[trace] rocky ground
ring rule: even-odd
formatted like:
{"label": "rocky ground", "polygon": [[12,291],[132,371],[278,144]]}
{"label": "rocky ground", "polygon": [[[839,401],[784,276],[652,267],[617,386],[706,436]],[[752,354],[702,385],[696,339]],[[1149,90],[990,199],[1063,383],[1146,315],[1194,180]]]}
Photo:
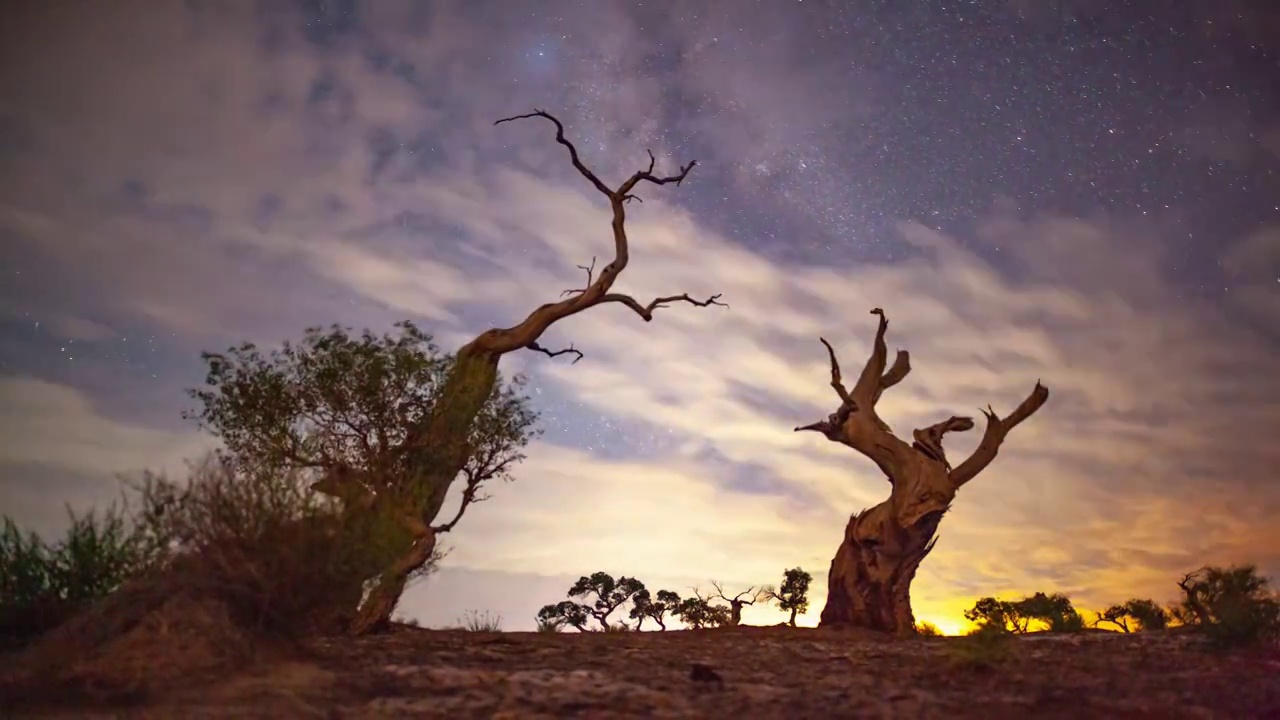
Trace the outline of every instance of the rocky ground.
{"label": "rocky ground", "polygon": [[17,709],[0,717],[241,718],[717,718],[749,715],[754,718],[1234,718],[1280,718],[1280,651],[1216,652],[1202,646],[1197,636],[1181,633],[1031,635],[994,643],[972,638],[925,638],[897,641],[851,633],[779,627],[684,632],[558,634],[439,631],[399,627],[389,634],[356,640],[334,639],[311,642],[306,649],[217,682],[196,682],[154,693],[130,708],[54,707]]}

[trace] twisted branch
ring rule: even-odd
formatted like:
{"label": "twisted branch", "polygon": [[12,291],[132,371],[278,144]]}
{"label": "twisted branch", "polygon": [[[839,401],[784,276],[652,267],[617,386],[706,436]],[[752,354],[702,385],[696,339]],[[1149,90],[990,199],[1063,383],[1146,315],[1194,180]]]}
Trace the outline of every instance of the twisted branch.
{"label": "twisted branch", "polygon": [[990,406],[983,412],[987,419],[987,423],[984,435],[975,451],[963,462],[949,473],[949,477],[956,487],[960,487],[986,468],[996,457],[1001,445],[1010,431],[1033,414],[1048,400],[1049,390],[1038,381],[1031,393],[1016,409],[1003,419],[998,416]]}

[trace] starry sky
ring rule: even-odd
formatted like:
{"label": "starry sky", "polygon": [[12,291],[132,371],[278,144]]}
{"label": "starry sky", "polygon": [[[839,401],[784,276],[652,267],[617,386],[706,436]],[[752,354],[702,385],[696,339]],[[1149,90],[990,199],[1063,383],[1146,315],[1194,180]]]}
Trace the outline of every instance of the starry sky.
{"label": "starry sky", "polygon": [[[1006,413],[1041,378],[1054,392],[1049,404],[1011,435],[997,462],[961,492],[913,588],[917,615],[953,631],[976,596],[1062,590],[1088,609],[1136,595],[1172,600],[1177,576],[1204,563],[1251,561],[1280,576],[1280,443],[1280,12],[1256,2],[1052,0],[675,1],[147,0],[17,0],[0,11],[0,508],[49,534],[65,526],[64,502],[80,510],[117,496],[116,473],[180,467],[212,444],[181,418],[185,389],[202,381],[199,353],[248,340],[272,346],[320,323],[384,330],[410,317],[449,348],[582,284],[579,266],[611,252],[607,205],[570,166],[548,123],[491,124],[538,106],[559,115],[588,163],[612,185],[644,165],[650,147],[664,168],[700,161],[682,187],[647,188],[629,216],[633,261],[616,288],[640,296],[722,293],[730,308],[671,307],[647,325],[622,306],[601,307],[554,326],[544,345],[573,344],[587,355],[579,364],[526,352],[505,358],[505,371],[526,373],[545,431],[512,482],[464,518],[441,573],[408,593],[400,612],[437,627],[475,610],[501,615],[506,629],[532,629],[536,608],[559,599],[577,576],[601,569],[679,591],[717,579],[730,589],[781,580],[782,569],[800,564],[815,574],[813,625],[825,597],[825,573],[849,515],[884,499],[889,488],[869,461],[816,435],[791,431],[836,409],[819,334],[831,340],[849,368],[861,366],[876,327],[868,309],[883,306],[891,321],[889,344],[912,351],[914,372],[881,400],[881,413],[900,433],[987,405]],[[952,457],[968,455],[977,433],[947,437]],[[746,622],[778,623],[782,613],[754,606]]]}

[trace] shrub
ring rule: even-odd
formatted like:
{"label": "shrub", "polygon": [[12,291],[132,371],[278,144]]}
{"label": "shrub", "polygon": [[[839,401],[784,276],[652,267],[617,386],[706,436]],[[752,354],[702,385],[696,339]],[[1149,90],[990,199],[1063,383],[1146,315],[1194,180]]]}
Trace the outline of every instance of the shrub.
{"label": "shrub", "polygon": [[124,512],[114,505],[101,514],[93,512],[78,517],[68,509],[71,523],[62,540],[52,546],[34,533],[23,533],[11,518],[5,517],[0,528],[0,649],[14,649],[56,627],[89,604],[113,592],[130,577],[152,566],[156,555]]}
{"label": "shrub", "polygon": [[482,613],[474,610],[469,610],[464,614],[464,619],[459,621],[458,625],[460,629],[471,632],[501,632],[501,616],[492,615],[487,611]]}
{"label": "shrub", "polygon": [[926,621],[921,621],[916,624],[915,629],[917,634],[924,637],[937,637],[942,635],[942,634],[938,627],[935,625]]}
{"label": "shrub", "polygon": [[1269,581],[1258,574],[1255,565],[1239,565],[1225,568],[1210,566],[1187,574],[1177,583],[1185,594],[1177,613],[1184,622],[1201,630],[1215,646],[1227,648],[1270,642],[1280,639],[1280,602],[1269,590]]}

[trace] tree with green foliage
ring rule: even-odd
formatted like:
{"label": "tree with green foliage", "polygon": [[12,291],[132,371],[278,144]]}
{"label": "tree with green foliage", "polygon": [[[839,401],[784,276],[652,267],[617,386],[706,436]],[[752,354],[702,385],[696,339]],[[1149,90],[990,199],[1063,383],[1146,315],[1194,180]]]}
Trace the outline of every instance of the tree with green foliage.
{"label": "tree with green foliage", "polygon": [[712,604],[710,598],[704,598],[697,589],[694,589],[694,597],[682,599],[672,613],[691,629],[699,629],[728,626],[731,621],[731,613],[728,607]]}
{"label": "tree with green foliage", "polygon": [[406,512],[414,486],[403,483],[417,457],[420,426],[440,411],[458,360],[440,353],[429,336],[407,321],[397,325],[400,333],[378,336],[367,330],[358,336],[341,327],[307,329],[301,342],[266,353],[247,343],[222,354],[203,354],[208,370],[205,387],[189,391],[199,406],[187,414],[224,443],[223,459],[238,473],[293,474],[308,483],[311,490],[338,501],[345,512],[380,520],[369,528],[400,539],[392,541],[402,549],[385,567],[371,569],[370,578],[382,592],[370,594],[351,628],[361,633],[387,621],[407,581],[438,555],[436,537],[453,529],[471,504],[487,499],[480,490],[493,479],[511,480],[510,470],[524,458],[522,450],[535,434],[536,416],[522,392],[523,378],[504,384],[498,376],[470,424],[465,439],[466,453],[459,471],[465,482],[458,510],[447,522],[432,524],[436,517]]}
{"label": "tree with green foliage", "polygon": [[796,627],[796,620],[797,614],[807,612],[809,605],[808,591],[812,580],[811,574],[798,567],[785,570],[782,584],[776,591],[771,588],[767,588],[769,597],[776,601],[780,609],[790,613],[788,624],[792,627]]}
{"label": "tree with green foliage", "polygon": [[1166,628],[1169,620],[1168,611],[1150,599],[1143,599],[1133,598],[1122,604],[1110,606],[1100,614],[1095,622],[1095,626],[1104,622],[1112,624],[1119,628],[1123,633],[1130,633],[1132,629],[1129,624],[1130,620],[1136,621],[1139,630],[1157,630]]}
{"label": "tree with green foliage", "polygon": [[[436,541],[435,524],[449,490],[475,453],[470,443],[477,422],[499,386],[498,366],[503,356],[524,349],[555,356],[570,354],[582,359],[582,353],[571,346],[554,351],[539,344],[543,334],[555,323],[602,304],[619,304],[635,312],[646,323],[652,320],[656,310],[680,302],[699,307],[722,305],[715,294],[704,300],[693,299],[686,293],[655,298],[644,305],[631,296],[613,291],[613,286],[629,264],[629,240],[626,228],[626,209],[641,184],[679,185],[697,163],[690,162],[673,175],[655,174],[656,159],[650,154],[649,166],[634,173],[616,187],[608,186],[583,162],[575,145],[567,139],[562,121],[547,112],[537,111],[499,120],[496,124],[543,118],[555,126],[555,141],[566,149],[574,169],[607,199],[612,217],[613,258],[596,275],[594,262],[584,268],[588,278],[584,288],[564,292],[559,300],[540,305],[514,326],[487,329],[459,348],[452,359],[430,411],[417,418],[402,444],[406,450],[391,481],[384,484],[378,501],[394,506],[408,533],[403,556],[382,572],[351,629],[358,634],[385,626],[410,574],[431,557]],[[361,473],[337,476],[327,489],[340,497],[363,496],[367,489]]]}
{"label": "tree with green foliage", "polygon": [[657,591],[656,600],[646,588],[635,594],[632,600],[633,605],[630,611],[630,618],[636,621],[635,630],[641,630],[645,619],[652,619],[662,631],[666,631],[665,616],[669,613],[674,612],[681,602],[681,598],[674,592],[667,590]]}
{"label": "tree with green foliage", "polygon": [[1213,643],[1225,646],[1246,645],[1280,638],[1280,598],[1270,591],[1268,579],[1258,574],[1256,565],[1248,564],[1225,567],[1207,566],[1187,574],[1177,583],[1183,594],[1183,599],[1175,609],[1175,616],[1185,624],[1194,626],[1206,633]]}
{"label": "tree with green foliage", "polygon": [[972,608],[963,612],[966,619],[977,624],[981,628],[988,630],[996,630],[1017,633],[1025,633],[1027,628],[1027,619],[1021,616],[1016,602],[1012,601],[999,600],[993,597],[985,597],[977,600]]}

